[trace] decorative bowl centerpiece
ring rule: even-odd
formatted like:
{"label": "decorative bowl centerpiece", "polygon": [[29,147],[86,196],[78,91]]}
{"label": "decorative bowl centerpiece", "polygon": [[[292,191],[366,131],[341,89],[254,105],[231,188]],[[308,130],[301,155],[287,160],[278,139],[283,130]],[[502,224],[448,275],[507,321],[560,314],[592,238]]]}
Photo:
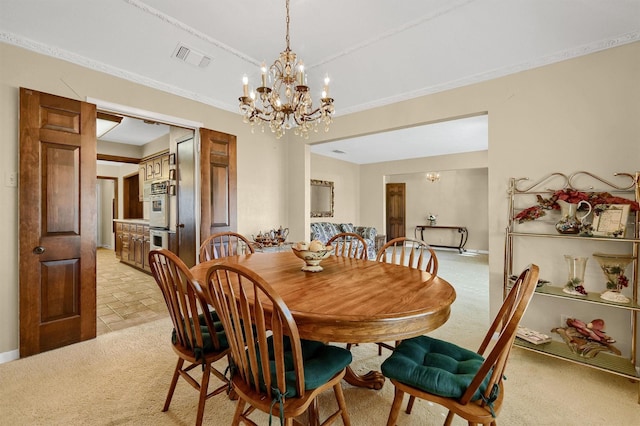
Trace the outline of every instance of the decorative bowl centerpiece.
{"label": "decorative bowl centerpiece", "polygon": [[312,272],[318,272],[323,270],[322,266],[320,266],[321,261],[327,258],[331,253],[333,249],[332,246],[325,246],[320,240],[314,240],[309,243],[303,242],[298,242],[292,246],[292,251],[296,256],[305,261],[305,266],[302,267],[301,271]]}

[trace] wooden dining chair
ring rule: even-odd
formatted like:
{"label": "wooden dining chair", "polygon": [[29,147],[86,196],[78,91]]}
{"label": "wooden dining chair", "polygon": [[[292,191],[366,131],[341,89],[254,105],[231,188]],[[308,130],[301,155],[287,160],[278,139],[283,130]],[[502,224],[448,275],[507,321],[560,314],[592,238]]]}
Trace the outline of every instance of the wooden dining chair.
{"label": "wooden dining chair", "polygon": [[239,397],[232,424],[237,425],[242,421],[248,424],[256,424],[248,417],[256,409],[277,417],[287,425],[293,425],[293,418],[308,411],[312,424],[316,424],[319,416],[316,398],[321,392],[332,388],[339,408],[321,424],[328,425],[340,418],[345,425],[350,424],[341,384],[347,366],[351,363],[352,357],[350,352],[344,349],[319,342],[300,339],[296,323],[285,303],[272,286],[254,272],[238,264],[230,265],[222,263],[211,266],[207,274],[207,291],[224,326],[231,350],[232,362],[232,385]]}
{"label": "wooden dining chair", "polygon": [[[450,410],[444,424],[450,425],[455,414],[464,418],[469,424],[496,425],[496,418],[500,411],[504,396],[504,390],[502,382],[510,351],[515,338],[518,325],[535,291],[539,273],[538,266],[531,264],[523,271],[509,292],[478,350],[474,352],[451,343],[426,336],[420,336],[404,340],[394,349],[393,354],[382,363],[381,368],[383,374],[390,379],[395,387],[395,395],[386,426],[395,425],[405,392],[411,396],[407,407],[407,414],[411,412],[415,397],[427,400],[443,406]],[[490,342],[495,339],[495,343],[490,349]]]}
{"label": "wooden dining chair", "polygon": [[[377,253],[376,260],[380,262],[391,263],[407,266],[413,269],[417,269],[428,272],[431,276],[428,282],[437,276],[438,268],[438,261],[437,256],[433,248],[423,241],[404,237],[398,237],[387,242]],[[394,346],[388,344],[383,342],[378,342],[378,354],[382,355],[382,348],[393,350],[398,343]]]}
{"label": "wooden dining chair", "polygon": [[367,243],[361,236],[355,233],[346,233],[338,233],[328,240],[327,245],[334,247],[334,255],[344,257],[362,259],[367,259]]}
{"label": "wooden dining chair", "polygon": [[[223,373],[213,367],[213,363],[225,357],[230,353],[221,323],[216,313],[209,310],[207,302],[201,295],[200,286],[193,278],[188,268],[178,256],[168,250],[154,250],[149,253],[149,262],[153,276],[159,286],[167,306],[174,327],[171,338],[172,347],[178,358],[164,406],[162,411],[168,411],[179,376],[180,376],[200,393],[195,425],[202,425],[205,403],[207,399],[228,389],[228,382]],[[211,373],[224,383],[209,394],[208,388]],[[194,369],[203,371],[199,380],[190,371]]]}
{"label": "wooden dining chair", "polygon": [[202,262],[215,259],[242,254],[250,253],[254,253],[255,251],[249,240],[241,234],[230,232],[223,232],[210,235],[201,245],[199,249],[199,261]]}

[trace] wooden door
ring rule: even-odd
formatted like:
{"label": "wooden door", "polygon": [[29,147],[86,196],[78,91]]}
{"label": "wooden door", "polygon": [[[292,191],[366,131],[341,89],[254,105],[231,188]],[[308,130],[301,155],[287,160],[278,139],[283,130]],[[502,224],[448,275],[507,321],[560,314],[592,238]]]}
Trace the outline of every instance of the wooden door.
{"label": "wooden door", "polygon": [[387,241],[399,237],[404,237],[406,228],[405,223],[405,183],[390,183],[386,185],[386,229]]}
{"label": "wooden door", "polygon": [[96,337],[96,105],[20,88],[20,205],[19,209],[20,291],[20,355],[23,357]]}
{"label": "wooden door", "polygon": [[197,239],[196,224],[197,217],[196,206],[196,194],[195,175],[196,171],[194,133],[188,139],[177,142],[177,157],[176,161],[177,171],[177,222],[176,227],[178,251],[176,252],[186,265],[190,267],[194,266],[198,257],[197,251],[199,246]]}
{"label": "wooden door", "polygon": [[201,242],[214,232],[235,231],[237,226],[236,193],[237,189],[236,168],[236,137],[231,135],[206,129],[200,129],[201,143],[201,217],[200,238]]}

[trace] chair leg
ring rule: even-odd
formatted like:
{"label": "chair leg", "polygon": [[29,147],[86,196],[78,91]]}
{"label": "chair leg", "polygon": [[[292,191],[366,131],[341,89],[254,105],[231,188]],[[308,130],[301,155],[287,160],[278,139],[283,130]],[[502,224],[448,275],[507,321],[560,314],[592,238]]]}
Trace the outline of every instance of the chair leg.
{"label": "chair leg", "polygon": [[169,408],[173,394],[175,390],[178,379],[180,375],[180,372],[184,363],[184,359],[178,357],[178,360],[174,372],[169,389],[162,412],[166,412]]}
{"label": "chair leg", "polygon": [[199,401],[196,420],[196,426],[200,426],[202,424],[203,414],[208,392],[208,385],[211,373],[211,367],[210,363],[205,366],[200,384],[200,392]]}
{"label": "chair leg", "polygon": [[318,407],[317,398],[314,398],[311,402],[307,410],[308,416],[308,422],[309,426],[319,426],[320,423],[319,418],[319,412]]}
{"label": "chair leg", "polygon": [[449,411],[445,420],[444,426],[450,426],[452,422],[454,415],[455,414],[451,411]]}
{"label": "chair leg", "polygon": [[337,402],[340,410],[343,423],[344,426],[351,426],[350,419],[348,412],[345,399],[341,383],[337,383],[334,387],[334,391]]}
{"label": "chair leg", "polygon": [[240,423],[240,419],[243,413],[244,408],[246,404],[246,401],[240,398],[239,398],[237,403],[236,408],[232,422],[232,426],[238,426]]}
{"label": "chair leg", "polygon": [[388,419],[387,426],[395,426],[397,421],[403,398],[404,392],[395,387],[395,393],[394,398]]}
{"label": "chair leg", "polygon": [[412,409],[415,401],[415,396],[411,395],[410,394],[409,402],[408,400],[406,411],[407,414],[411,414]]}

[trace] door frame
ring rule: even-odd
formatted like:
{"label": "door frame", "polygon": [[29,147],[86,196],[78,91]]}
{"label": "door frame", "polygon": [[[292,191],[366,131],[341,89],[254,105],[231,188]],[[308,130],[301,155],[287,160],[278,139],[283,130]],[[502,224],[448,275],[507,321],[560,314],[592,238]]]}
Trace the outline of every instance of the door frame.
{"label": "door frame", "polygon": [[[194,156],[195,170],[194,183],[196,188],[200,188],[200,149],[201,145],[199,128],[205,128],[203,123],[178,117],[141,109],[96,98],[87,97],[86,102],[96,104],[96,111],[126,115],[134,118],[159,122],[165,124],[193,130],[194,134]],[[201,208],[201,201],[199,196],[196,196],[196,236],[200,236]],[[177,141],[170,141],[170,151],[175,153],[176,149]],[[169,228],[175,232],[175,222]]]}

